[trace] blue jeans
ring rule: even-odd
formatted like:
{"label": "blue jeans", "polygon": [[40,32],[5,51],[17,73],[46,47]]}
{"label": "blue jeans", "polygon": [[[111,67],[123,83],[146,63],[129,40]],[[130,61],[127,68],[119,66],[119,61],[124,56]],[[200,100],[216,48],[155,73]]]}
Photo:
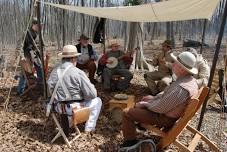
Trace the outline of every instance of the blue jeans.
{"label": "blue jeans", "polygon": [[26,82],[23,74],[21,73],[20,73],[18,86],[17,87],[17,94],[19,95],[23,93],[26,85]]}
{"label": "blue jeans", "polygon": [[[19,82],[17,88],[17,94],[22,94],[23,93],[26,86],[26,81],[23,74],[21,73],[19,77]],[[43,77],[42,71],[42,67],[40,66],[36,66],[35,64],[35,68],[37,73],[37,79],[38,81],[42,81]]]}
{"label": "blue jeans", "polygon": [[37,79],[41,81],[42,81],[43,77],[43,73],[42,72],[43,70],[41,66],[36,66],[35,64],[35,68],[37,73]]}

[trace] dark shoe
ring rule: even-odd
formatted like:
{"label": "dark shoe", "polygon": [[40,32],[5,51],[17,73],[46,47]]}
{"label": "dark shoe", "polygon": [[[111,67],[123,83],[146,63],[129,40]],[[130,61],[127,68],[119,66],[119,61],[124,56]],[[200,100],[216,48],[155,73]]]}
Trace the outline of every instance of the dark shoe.
{"label": "dark shoe", "polygon": [[127,140],[123,142],[124,143],[120,145],[120,148],[124,148],[133,146],[133,145],[137,144],[138,140]]}

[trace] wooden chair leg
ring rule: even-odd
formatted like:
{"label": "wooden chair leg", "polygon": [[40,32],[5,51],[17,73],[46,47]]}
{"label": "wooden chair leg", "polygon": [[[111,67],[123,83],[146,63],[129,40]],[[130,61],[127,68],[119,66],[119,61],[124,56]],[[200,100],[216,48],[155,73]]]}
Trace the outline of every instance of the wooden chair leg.
{"label": "wooden chair leg", "polygon": [[[59,130],[58,134],[54,137],[54,139],[51,141],[55,141],[53,140],[55,139],[56,140],[58,137],[62,136],[66,144],[71,148],[71,145],[64,132],[62,128],[61,127],[61,126],[56,117],[54,113],[52,113],[52,116]],[[60,136],[57,135],[60,134]],[[56,137],[56,139],[55,138],[55,137]]]}
{"label": "wooden chair leg", "polygon": [[79,127],[75,127],[76,131],[78,134],[69,142],[70,144],[74,141],[81,136],[81,133],[79,129],[77,128]]}
{"label": "wooden chair leg", "polygon": [[184,145],[177,140],[176,139],[173,143],[174,145],[178,147],[181,152],[193,152],[191,151]]}
{"label": "wooden chair leg", "polygon": [[189,125],[187,125],[186,128],[187,129],[192,132],[192,133],[197,134],[200,136],[201,140],[203,140],[207,145],[208,143],[208,145],[212,150],[216,152],[220,152],[220,149],[211,141],[200,132]]}
{"label": "wooden chair leg", "polygon": [[59,130],[58,132],[54,138],[52,139],[51,144],[58,138],[62,135],[61,134]]}

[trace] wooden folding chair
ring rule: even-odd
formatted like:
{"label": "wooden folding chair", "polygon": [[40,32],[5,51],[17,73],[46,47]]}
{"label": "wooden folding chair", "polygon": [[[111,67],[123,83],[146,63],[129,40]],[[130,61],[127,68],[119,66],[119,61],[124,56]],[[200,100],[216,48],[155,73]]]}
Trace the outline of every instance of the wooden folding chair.
{"label": "wooden folding chair", "polygon": [[76,132],[75,136],[70,142],[64,132],[62,127],[59,122],[54,112],[52,113],[51,114],[52,118],[53,118],[55,123],[57,126],[58,132],[55,137],[51,140],[51,144],[52,143],[58,138],[62,136],[66,144],[71,148],[71,145],[73,141],[74,141],[81,136],[81,133],[78,127],[77,128],[77,124],[79,124],[87,121],[89,117],[90,113],[90,108],[88,107],[84,107],[79,109],[74,109],[73,112],[73,127],[75,128]]}
{"label": "wooden folding chair", "polygon": [[[170,130],[166,132],[159,128],[152,126],[153,125],[142,124],[143,127],[149,130],[150,130],[161,137],[160,141],[158,142],[157,147],[158,150],[163,149],[172,143],[178,147],[181,151],[186,152],[193,152],[197,145],[199,140],[201,139],[202,140],[209,145],[212,150],[218,152],[220,151],[219,148],[206,137],[200,132],[195,129],[189,125],[188,124],[189,122],[198,110],[204,101],[206,97],[208,94],[208,87],[202,87],[199,91],[198,95],[193,97],[189,99],[189,103],[186,109],[185,110],[184,114],[175,124]],[[179,141],[177,139],[177,138],[182,131],[183,129],[187,129],[195,135],[188,147],[184,145]]]}

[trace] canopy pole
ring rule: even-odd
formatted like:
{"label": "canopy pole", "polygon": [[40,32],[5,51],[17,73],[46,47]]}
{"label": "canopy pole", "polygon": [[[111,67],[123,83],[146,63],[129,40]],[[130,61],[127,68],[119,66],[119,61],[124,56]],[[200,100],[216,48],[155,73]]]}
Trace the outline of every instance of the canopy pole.
{"label": "canopy pole", "polygon": [[106,20],[104,25],[103,32],[103,47],[104,47],[103,52],[105,55],[106,51],[106,45],[105,40],[106,42]]}
{"label": "canopy pole", "polygon": [[202,35],[201,44],[200,51],[200,55],[201,53],[202,55],[204,42],[206,29],[207,24],[207,20],[205,18],[204,22]]}
{"label": "canopy pole", "polygon": [[44,47],[43,41],[42,34],[41,30],[42,31],[41,21],[40,17],[41,19],[40,6],[40,1],[36,1],[37,3],[37,17],[39,28],[39,38],[40,52],[42,64],[42,69],[43,81],[42,79],[43,83],[43,91],[44,99],[48,98],[47,97],[47,90],[46,77],[44,69],[45,68],[44,65],[44,55],[43,51],[44,53],[44,49],[43,45]]}
{"label": "canopy pole", "polygon": [[[217,42],[215,53],[213,58],[212,67],[210,72],[210,76],[208,84],[208,87],[211,88],[212,83],[217,62],[220,50],[220,48],[223,36],[225,26],[226,22],[227,12],[227,0],[225,3],[224,12],[222,18],[222,20],[219,33],[218,37]],[[204,103],[201,111],[200,118],[197,128],[197,130],[200,130],[201,128],[202,123],[203,119],[206,109],[207,102],[208,100],[208,96],[207,96]]]}

